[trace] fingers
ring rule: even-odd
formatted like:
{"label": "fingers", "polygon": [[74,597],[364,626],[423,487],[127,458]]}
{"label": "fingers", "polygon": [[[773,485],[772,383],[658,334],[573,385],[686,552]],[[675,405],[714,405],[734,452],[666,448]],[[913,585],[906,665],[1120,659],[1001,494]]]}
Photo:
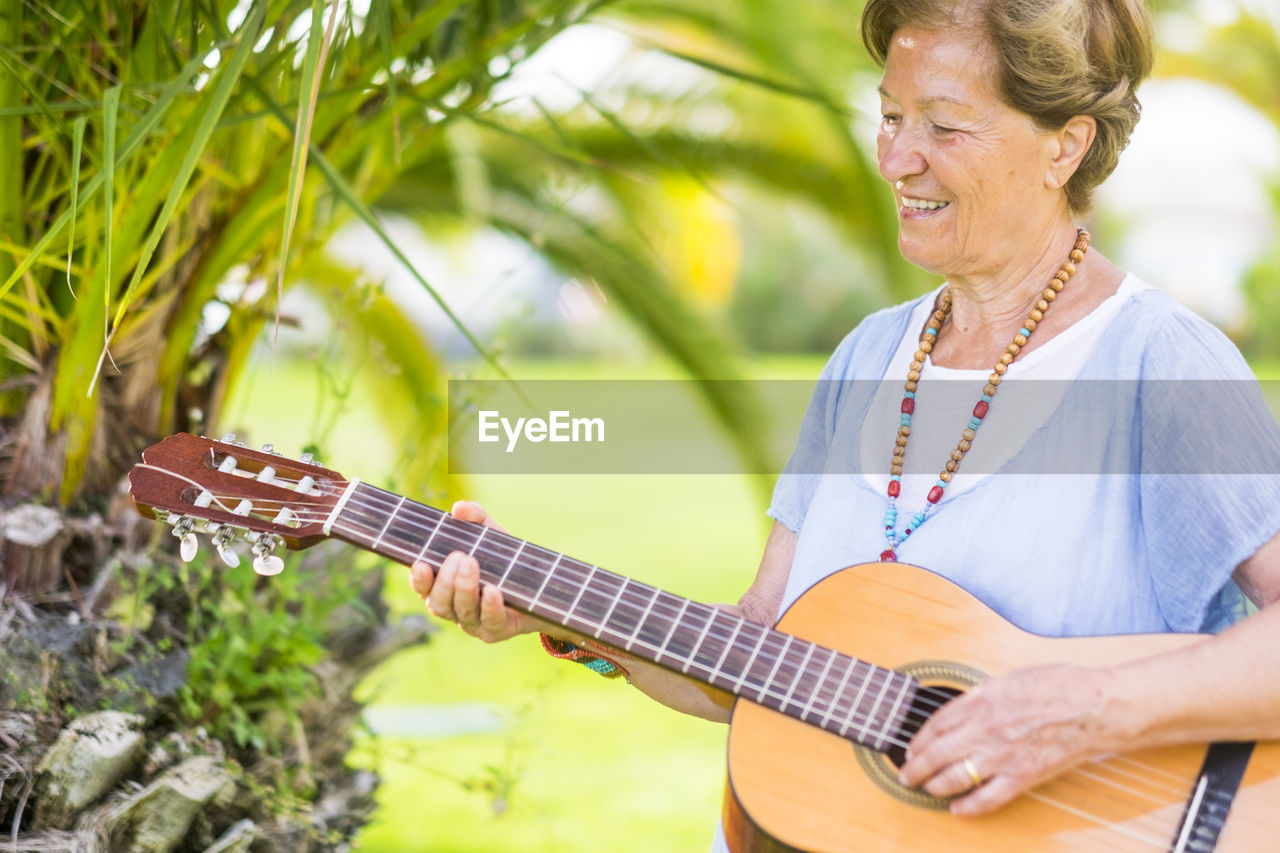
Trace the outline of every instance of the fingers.
{"label": "fingers", "polygon": [[461,520],[484,525],[504,533],[508,532],[493,520],[481,504],[469,501],[457,501],[452,505],[451,514]]}
{"label": "fingers", "polygon": [[[907,760],[900,770],[899,779],[904,785],[919,786],[963,760],[965,737],[960,728],[970,715],[966,714],[967,706],[972,705],[978,692],[977,687],[968,694],[963,695],[943,705],[913,737],[907,749]],[[961,779],[971,782],[961,766]],[[969,789],[970,784],[959,788],[957,792]],[[974,737],[970,732],[969,739]]]}
{"label": "fingers", "polygon": [[474,634],[479,625],[480,615],[480,574],[478,562],[474,558],[459,552],[453,552],[446,560],[446,564],[453,560],[453,603],[454,619],[465,632]]}
{"label": "fingers", "polygon": [[980,770],[978,762],[973,759],[963,759],[951,763],[927,779],[922,786],[925,791],[933,796],[941,798],[953,798],[980,787],[985,780]]}
{"label": "fingers", "polygon": [[487,642],[495,642],[529,630],[520,614],[506,607],[501,591],[491,586],[481,587],[479,566],[475,558],[462,552],[453,552],[445,558],[436,574],[427,563],[414,564],[410,577],[415,592],[424,597],[431,613],[441,619],[457,623],[462,630]]}
{"label": "fingers", "polygon": [[[427,602],[428,609],[436,616],[447,621],[459,621],[458,583],[460,570],[465,573],[474,568],[477,579],[474,587],[469,580],[463,578],[464,590],[469,590],[472,596],[476,595],[478,584],[478,565],[474,559],[461,552],[453,552],[444,559],[437,574]],[[478,609],[478,602],[461,602],[461,608],[470,615]]]}
{"label": "fingers", "polygon": [[430,596],[434,581],[434,571],[430,564],[423,562],[417,562],[410,569],[410,583],[415,593],[425,600]]}
{"label": "fingers", "polygon": [[960,816],[974,816],[987,813],[1003,806],[1012,801],[1026,787],[1010,777],[998,776],[974,789],[968,794],[952,800],[950,804],[950,813]]}

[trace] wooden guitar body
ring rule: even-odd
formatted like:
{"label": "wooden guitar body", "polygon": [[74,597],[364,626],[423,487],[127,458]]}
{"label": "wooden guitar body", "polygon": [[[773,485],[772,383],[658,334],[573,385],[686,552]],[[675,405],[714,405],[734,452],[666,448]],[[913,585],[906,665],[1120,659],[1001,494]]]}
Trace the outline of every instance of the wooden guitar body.
{"label": "wooden guitar body", "polygon": [[[1088,764],[1045,785],[991,815],[977,818],[954,818],[942,806],[896,784],[888,758],[778,712],[747,701],[737,701],[731,721],[725,813],[725,834],[734,853],[781,850],[822,851],[1078,851],[1197,850],[1254,851],[1280,849],[1280,744],[1259,742],[1254,750],[1216,846],[1195,847],[1194,832],[1179,845],[1179,835],[1208,747],[1200,745],[1131,753]],[[777,628],[839,651],[850,650],[878,664],[916,674],[922,683],[965,687],[972,669],[989,676],[1040,663],[1069,661],[1087,665],[1103,665],[1138,658],[1204,639],[1197,635],[1144,635],[1092,638],[1050,639],[1020,631],[957,586],[925,570],[900,564],[869,564],[848,568],[816,584],[785,613]]]}

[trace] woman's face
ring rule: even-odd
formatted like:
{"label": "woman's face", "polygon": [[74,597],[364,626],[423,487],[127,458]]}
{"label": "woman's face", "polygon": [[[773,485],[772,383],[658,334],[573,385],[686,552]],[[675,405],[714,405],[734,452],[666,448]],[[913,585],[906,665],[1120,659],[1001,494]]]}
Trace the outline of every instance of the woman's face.
{"label": "woman's face", "polygon": [[1056,134],[1041,132],[1026,115],[1004,104],[996,95],[993,57],[986,40],[969,35],[905,26],[896,31],[890,43],[881,90],[882,119],[877,141],[880,174],[894,187],[900,222],[899,248],[909,261],[931,272],[949,277],[994,276],[1023,254],[1042,252],[1046,239],[1068,210],[1063,191],[1050,181],[1050,166],[1060,150]]}

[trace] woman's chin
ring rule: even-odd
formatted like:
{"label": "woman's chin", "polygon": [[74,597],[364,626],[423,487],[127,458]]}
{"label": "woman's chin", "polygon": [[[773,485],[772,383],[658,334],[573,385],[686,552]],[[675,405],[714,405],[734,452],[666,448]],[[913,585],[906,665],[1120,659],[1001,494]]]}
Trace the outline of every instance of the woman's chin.
{"label": "woman's chin", "polygon": [[932,274],[946,275],[944,271],[947,267],[946,258],[953,254],[945,241],[934,239],[927,240],[912,238],[900,231],[899,240],[899,250],[906,261]]}

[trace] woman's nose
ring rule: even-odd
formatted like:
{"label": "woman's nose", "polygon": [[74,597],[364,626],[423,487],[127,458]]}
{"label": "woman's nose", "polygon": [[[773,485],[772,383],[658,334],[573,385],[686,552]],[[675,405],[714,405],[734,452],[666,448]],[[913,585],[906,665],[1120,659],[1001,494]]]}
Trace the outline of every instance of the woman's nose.
{"label": "woman's nose", "polygon": [[882,127],[877,137],[877,144],[879,171],[883,178],[892,185],[904,179],[923,173],[928,166],[919,144],[919,136],[901,124],[894,127]]}

